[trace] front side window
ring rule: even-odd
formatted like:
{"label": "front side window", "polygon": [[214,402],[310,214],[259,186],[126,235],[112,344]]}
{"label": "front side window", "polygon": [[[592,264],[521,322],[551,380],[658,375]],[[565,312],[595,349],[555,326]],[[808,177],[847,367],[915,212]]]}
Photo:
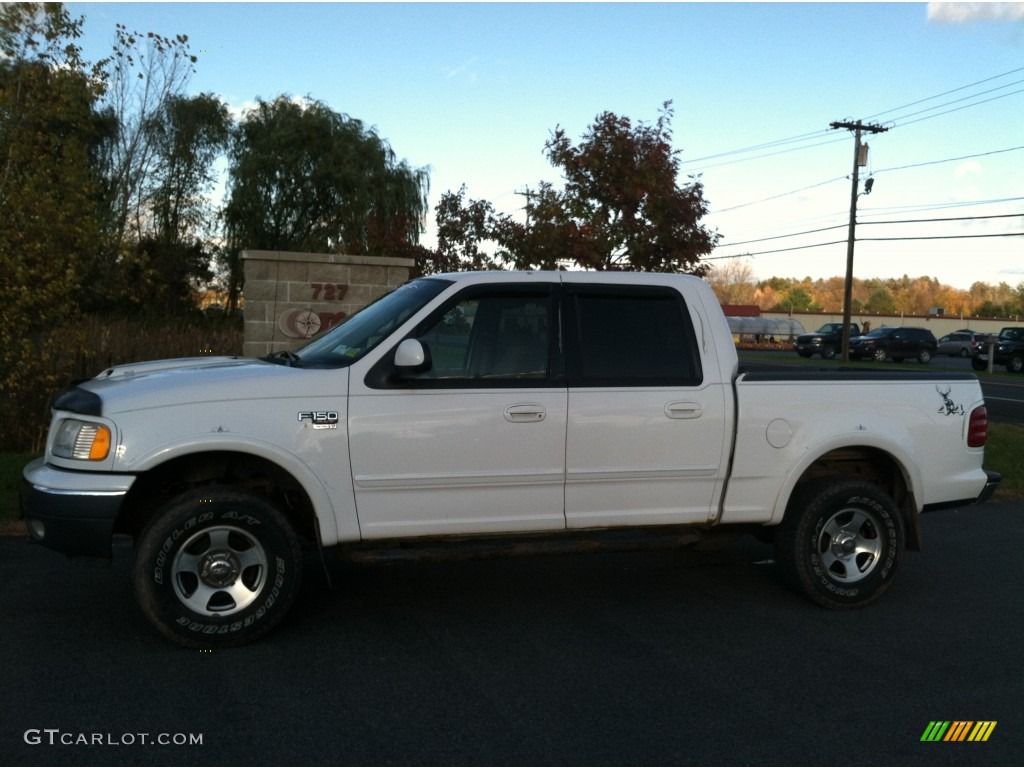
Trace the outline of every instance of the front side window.
{"label": "front side window", "polygon": [[395,368],[393,355],[384,356],[367,375],[365,382],[370,388],[431,389],[518,387],[564,387],[554,286],[533,284],[477,287],[464,291],[429,315],[406,337],[418,340],[425,349],[428,363],[414,371]]}
{"label": "front side window", "polygon": [[429,349],[432,362],[430,370],[421,375],[425,378],[474,380],[502,378],[507,379],[544,379],[550,374],[550,299],[545,295],[502,295],[498,294],[462,299],[416,337]]}

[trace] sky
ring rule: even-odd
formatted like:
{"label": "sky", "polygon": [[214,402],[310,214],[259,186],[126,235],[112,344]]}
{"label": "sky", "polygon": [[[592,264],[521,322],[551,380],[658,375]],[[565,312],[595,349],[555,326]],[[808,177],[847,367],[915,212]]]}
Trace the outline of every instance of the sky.
{"label": "sky", "polygon": [[443,193],[465,186],[467,198],[488,200],[502,213],[521,215],[527,189],[562,178],[543,156],[544,143],[559,126],[577,143],[599,114],[608,112],[653,124],[663,103],[671,100],[673,143],[681,163],[681,183],[698,176],[710,211],[703,223],[721,236],[713,264],[746,263],[757,277],[837,277],[845,274],[854,154],[853,132],[829,124],[862,121],[888,130],[863,137],[871,149],[860,179],[874,177],[872,192],[859,195],[854,272],[859,279],[930,276],[963,290],[975,283],[1024,283],[1024,2],[1016,3],[236,3],[67,3],[70,14],[86,18],[82,46],[89,61],[109,52],[118,21],[131,30],[186,36],[198,61],[187,91],[217,94],[239,117],[259,99],[311,97],[374,128],[402,161],[431,170],[430,211],[422,244],[434,246],[433,210]]}

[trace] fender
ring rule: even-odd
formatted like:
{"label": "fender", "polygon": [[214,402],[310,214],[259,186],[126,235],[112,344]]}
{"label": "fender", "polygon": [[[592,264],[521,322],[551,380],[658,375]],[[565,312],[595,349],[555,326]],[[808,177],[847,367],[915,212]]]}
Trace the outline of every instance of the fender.
{"label": "fender", "polygon": [[[172,460],[198,453],[218,452],[249,454],[266,460],[282,468],[298,482],[309,497],[315,513],[322,546],[332,546],[341,541],[359,541],[360,535],[354,504],[347,510],[336,510],[331,495],[320,478],[340,474],[325,471],[319,472],[293,453],[283,450],[280,446],[261,439],[237,433],[226,433],[225,435],[213,434],[190,438],[188,442],[163,444],[150,449],[134,463],[130,471],[142,474]],[[345,487],[336,489],[335,497],[353,498],[351,484],[346,482]]]}
{"label": "fender", "polygon": [[896,431],[898,439],[865,429],[832,436],[811,445],[786,474],[779,488],[769,525],[781,523],[794,489],[810,467],[826,455],[835,450],[861,448],[875,449],[891,457],[902,474],[913,499],[916,511],[920,514],[922,507],[920,490],[923,482],[920,469],[912,459],[908,435],[902,430]]}

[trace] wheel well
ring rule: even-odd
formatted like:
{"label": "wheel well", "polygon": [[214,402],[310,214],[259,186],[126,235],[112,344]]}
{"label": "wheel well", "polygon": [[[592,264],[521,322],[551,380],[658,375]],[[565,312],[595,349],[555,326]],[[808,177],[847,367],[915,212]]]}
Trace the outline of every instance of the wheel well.
{"label": "wheel well", "polygon": [[139,476],[131,488],[115,526],[115,533],[122,533],[137,537],[148,522],[168,500],[188,490],[205,485],[220,484],[235,485],[258,493],[273,501],[288,519],[298,535],[312,542],[318,542],[315,513],[311,500],[300,483],[288,472],[272,462],[251,454],[227,452],[204,452],[176,458],[158,466]]}
{"label": "wheel well", "polygon": [[799,495],[799,490],[808,483],[827,476],[855,477],[868,481],[884,490],[895,501],[903,516],[907,538],[906,547],[917,552],[921,547],[921,533],[916,503],[906,477],[899,463],[889,454],[876,448],[854,446],[835,450],[821,456],[804,472],[790,496],[791,500]]}

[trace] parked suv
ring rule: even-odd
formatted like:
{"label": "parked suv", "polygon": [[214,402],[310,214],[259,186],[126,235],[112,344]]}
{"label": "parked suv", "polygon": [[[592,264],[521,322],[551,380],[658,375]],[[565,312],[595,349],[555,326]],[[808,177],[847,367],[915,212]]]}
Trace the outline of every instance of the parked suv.
{"label": "parked suv", "polygon": [[970,357],[984,345],[987,335],[968,330],[961,330],[944,336],[939,339],[937,353],[941,355],[957,356],[965,358]]}
{"label": "parked suv", "polygon": [[903,327],[882,327],[850,340],[850,358],[855,359],[869,358],[881,362],[889,358],[896,362],[901,362],[907,358],[913,358],[924,364],[930,361],[937,349],[937,342],[932,332],[925,328]]}
{"label": "parked suv", "polygon": [[[1001,330],[995,345],[994,360],[994,365],[1004,365],[1008,371],[1018,373],[1024,371],[1024,327],[1018,326],[1016,327],[1005,327]],[[988,366],[988,345],[984,343],[972,358],[972,365],[975,370],[985,370]]]}
{"label": "parked suv", "polygon": [[[795,349],[798,355],[808,358],[815,354],[820,354],[823,359],[832,359],[841,348],[843,323],[826,323],[814,332],[799,335],[795,342]],[[861,332],[858,324],[852,323],[850,327],[850,339],[859,336]]]}

